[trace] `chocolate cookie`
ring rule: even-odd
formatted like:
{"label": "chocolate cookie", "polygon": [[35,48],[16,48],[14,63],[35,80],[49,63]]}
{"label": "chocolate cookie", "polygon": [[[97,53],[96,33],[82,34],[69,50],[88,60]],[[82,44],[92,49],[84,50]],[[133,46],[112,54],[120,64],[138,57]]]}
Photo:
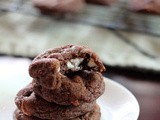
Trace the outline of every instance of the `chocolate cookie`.
{"label": "chocolate cookie", "polygon": [[132,10],[140,12],[151,13],[160,14],[160,0],[132,0],[129,5],[129,8]]}
{"label": "chocolate cookie", "polygon": [[[24,114],[23,115],[23,111],[22,113],[19,109],[16,109],[13,115],[13,120],[42,120],[42,119],[32,116],[28,116]],[[44,119],[43,118],[43,120],[44,120]]]}
{"label": "chocolate cookie", "polygon": [[[42,54],[41,54],[34,59],[31,64],[29,68],[29,73],[31,77],[33,77],[36,84],[34,84],[34,91],[46,100],[50,102],[56,102],[57,104],[66,105],[71,105],[69,104],[78,105],[81,101],[84,102],[91,102],[93,101],[101,95],[104,91],[104,85],[103,78],[101,74],[101,72],[105,70],[105,68],[100,60],[97,55],[88,48],[83,46],[69,45],[61,47],[50,50],[49,50]],[[51,94],[46,94],[47,92],[45,91],[47,91]],[[52,89],[53,90],[48,90],[48,89]],[[59,97],[62,96],[64,97]]]}
{"label": "chocolate cookie", "polygon": [[85,4],[84,0],[32,0],[33,3],[35,7],[36,7],[43,13],[74,13],[78,12],[82,9]]}
{"label": "chocolate cookie", "polygon": [[40,85],[41,83],[41,86],[45,87],[48,89],[59,89],[64,81],[63,79],[69,79],[74,76],[74,72],[75,73],[78,71],[88,71],[101,72],[105,71],[105,67],[104,67],[102,62],[96,54],[97,53],[95,53],[87,47],[83,46],[72,45],[68,45],[61,47],[46,51],[46,52],[39,55],[33,60],[29,68],[29,72],[30,76],[37,80]]}
{"label": "chocolate cookie", "polygon": [[85,0],[89,3],[90,3],[102,5],[109,5],[115,2],[115,0]]}
{"label": "chocolate cookie", "polygon": [[[88,112],[85,114],[75,118],[69,120],[100,120],[100,115],[101,117],[100,110],[100,109],[98,105],[95,105],[95,106],[92,111]],[[33,116],[28,116],[24,114],[19,110],[17,110],[19,109],[15,110],[14,115],[14,120],[45,120],[43,119],[37,118]]]}
{"label": "chocolate cookie", "polygon": [[93,71],[89,72],[85,71],[81,71],[81,72],[76,73],[77,75],[74,74],[73,78],[70,78],[70,79],[66,77],[66,79],[61,79],[62,83],[61,82],[61,87],[56,89],[50,90],[52,89],[47,89],[44,87],[38,84],[38,80],[33,80],[32,85],[33,83],[33,88],[34,92],[49,102],[54,102],[57,104],[64,105],[68,105],[72,104],[76,106],[83,102],[91,102],[95,101],[98,97],[104,93],[105,87],[102,74]]}
{"label": "chocolate cookie", "polygon": [[74,120],[100,120],[101,116],[100,109],[98,105],[96,105],[93,110],[83,115],[73,119]]}
{"label": "chocolate cookie", "polygon": [[61,106],[54,103],[51,103],[46,101],[40,97],[34,94],[32,84],[29,84],[28,86],[23,89],[19,91],[16,97],[15,102],[19,110],[23,112],[23,114],[27,115],[28,116],[33,116],[42,119],[60,120],[67,119],[71,119],[82,115],[88,112],[92,111],[95,105],[95,102],[87,103],[80,104],[79,106],[71,106],[73,105],[67,106]]}

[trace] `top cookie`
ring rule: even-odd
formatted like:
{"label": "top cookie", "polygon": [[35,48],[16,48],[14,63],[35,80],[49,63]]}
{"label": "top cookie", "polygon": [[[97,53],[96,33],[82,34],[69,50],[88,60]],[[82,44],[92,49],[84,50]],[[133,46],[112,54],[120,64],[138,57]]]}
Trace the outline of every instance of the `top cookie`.
{"label": "top cookie", "polygon": [[105,71],[105,68],[102,62],[97,55],[97,54],[87,47],[83,46],[73,45],[65,45],[67,46],[62,46],[62,47],[49,50],[37,56],[32,62],[29,68],[29,73],[31,77],[40,81],[44,81],[41,85],[49,89],[56,89],[60,87],[61,85],[61,79],[66,77],[67,78],[72,78],[77,71],[88,71],[101,72]]}

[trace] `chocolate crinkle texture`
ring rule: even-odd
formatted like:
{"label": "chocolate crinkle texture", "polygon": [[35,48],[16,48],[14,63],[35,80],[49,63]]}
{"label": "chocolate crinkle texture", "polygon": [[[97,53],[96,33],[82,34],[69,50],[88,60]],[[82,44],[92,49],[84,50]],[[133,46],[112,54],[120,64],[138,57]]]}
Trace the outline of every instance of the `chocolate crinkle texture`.
{"label": "chocolate crinkle texture", "polygon": [[103,71],[105,71],[105,68],[101,61],[97,55],[97,54],[87,47],[83,46],[73,45],[68,45],[49,50],[37,56],[31,63],[29,67],[29,73],[32,78],[32,82],[27,86],[19,91],[15,99],[15,101],[17,108],[14,113],[14,119],[19,120],[100,120],[101,115],[99,106],[96,104],[96,100],[104,93],[105,87],[104,80],[102,74]]}
{"label": "chocolate crinkle texture", "polygon": [[129,5],[129,8],[134,11],[146,13],[149,13],[160,14],[160,0],[132,0]]}
{"label": "chocolate crinkle texture", "polygon": [[[85,114],[72,119],[69,120],[100,120],[101,112],[100,114],[100,109],[98,105],[95,105],[92,111],[85,113]],[[48,120],[46,119],[42,119],[32,116],[28,116],[24,114],[20,110],[16,109],[14,113],[14,120]]]}
{"label": "chocolate crinkle texture", "polygon": [[39,8],[42,13],[76,13],[80,11],[81,11],[85,4],[84,0],[32,0],[33,4],[35,7]]}
{"label": "chocolate crinkle texture", "polygon": [[[33,80],[33,86],[34,92],[49,102],[54,102],[58,104],[64,105],[68,105],[72,104],[74,105],[78,105],[82,102],[88,102],[88,103],[96,100],[99,96],[103,94],[105,88],[103,78],[101,74],[96,72],[86,73],[81,72],[82,76],[76,75],[71,79],[66,79],[68,78],[62,79],[61,87],[51,90],[53,89],[48,89],[38,84],[38,80]],[[62,96],[64,97],[61,97]]]}
{"label": "chocolate crinkle texture", "polygon": [[36,93],[33,92],[33,88],[32,84],[29,84],[28,86],[18,92],[17,96],[15,100],[15,102],[19,110],[23,112],[23,114],[27,115],[28,116],[34,116],[38,118],[43,119],[59,120],[70,119],[75,118],[93,110],[93,109],[95,106],[95,102],[87,103],[83,103],[78,106],[74,106],[72,105],[68,106],[64,106],[58,105],[54,103],[51,103],[46,101],[40,97],[34,94]]}
{"label": "chocolate crinkle texture", "polygon": [[[87,47],[83,46],[69,45],[61,47],[50,50],[49,50],[42,54],[41,54],[34,59],[31,64],[29,68],[29,73],[32,78],[33,76],[33,87],[35,92],[46,100],[50,102],[54,102],[58,104],[64,105],[68,105],[72,104],[74,105],[78,105],[82,102],[90,102],[95,101],[98,97],[104,93],[104,84],[103,77],[101,73],[105,70],[105,68],[102,63],[98,56]],[[59,96],[64,96],[62,97]]]}

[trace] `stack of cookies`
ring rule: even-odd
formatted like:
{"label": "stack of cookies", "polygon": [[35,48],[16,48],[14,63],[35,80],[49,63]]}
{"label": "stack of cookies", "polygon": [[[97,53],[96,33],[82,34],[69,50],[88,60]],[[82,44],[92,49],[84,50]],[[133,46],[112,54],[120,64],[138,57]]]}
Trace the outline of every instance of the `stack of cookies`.
{"label": "stack of cookies", "polygon": [[104,92],[105,86],[102,74],[101,74],[105,69],[101,61],[95,53],[91,51],[88,47],[83,46],[69,45],[49,50],[37,56],[32,62],[29,67],[29,74],[33,79],[31,83],[27,86],[18,92],[16,97],[15,102],[18,108],[15,112],[14,116],[16,120],[100,120],[100,109],[96,102],[96,99],[101,96]]}

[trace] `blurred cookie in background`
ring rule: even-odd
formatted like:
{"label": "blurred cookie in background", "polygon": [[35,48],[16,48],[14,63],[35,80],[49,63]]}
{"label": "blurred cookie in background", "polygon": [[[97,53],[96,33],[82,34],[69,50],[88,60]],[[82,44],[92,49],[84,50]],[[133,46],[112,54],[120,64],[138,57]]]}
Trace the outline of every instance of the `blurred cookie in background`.
{"label": "blurred cookie in background", "polygon": [[156,14],[160,14],[160,0],[132,0],[129,4],[129,9],[133,10],[134,11],[146,13],[151,13],[154,14],[152,13]]}
{"label": "blurred cookie in background", "polygon": [[42,13],[76,13],[80,11],[81,11],[85,4],[84,0],[32,0],[33,5],[38,8],[39,8]]}
{"label": "blurred cookie in background", "polygon": [[116,1],[117,0],[86,0],[87,3],[89,3],[101,5],[110,5]]}

